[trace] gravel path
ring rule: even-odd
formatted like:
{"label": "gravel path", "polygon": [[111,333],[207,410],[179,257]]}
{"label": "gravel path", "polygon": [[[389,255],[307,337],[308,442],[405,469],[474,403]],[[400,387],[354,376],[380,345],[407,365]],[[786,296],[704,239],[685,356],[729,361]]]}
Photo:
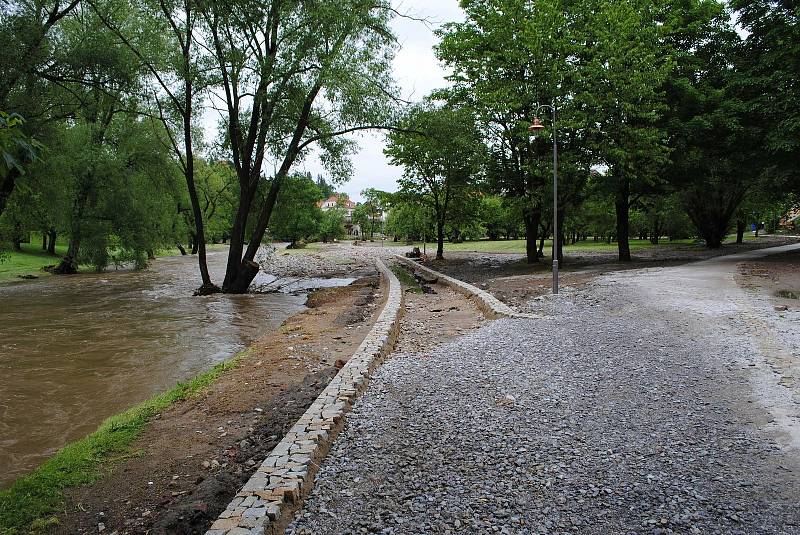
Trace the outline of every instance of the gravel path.
{"label": "gravel path", "polygon": [[[388,533],[721,533],[800,533],[800,461],[789,429],[775,419],[771,398],[759,390],[773,388],[760,369],[759,344],[743,329],[736,311],[744,304],[728,295],[727,278],[695,299],[709,279],[691,275],[704,271],[716,280],[736,263],[610,275],[586,290],[535,301],[529,308],[543,315],[543,320],[498,320],[429,352],[395,354],[375,374],[366,393],[348,416],[348,424],[321,468],[314,491],[286,533],[305,534]],[[782,414],[790,420],[800,415],[797,398],[784,392]]]}

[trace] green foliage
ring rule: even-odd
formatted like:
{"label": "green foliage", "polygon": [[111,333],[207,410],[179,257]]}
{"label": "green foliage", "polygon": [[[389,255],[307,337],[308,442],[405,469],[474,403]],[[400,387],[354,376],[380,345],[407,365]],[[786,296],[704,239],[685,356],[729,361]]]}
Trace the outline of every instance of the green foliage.
{"label": "green foliage", "polygon": [[424,236],[429,238],[435,235],[434,226],[435,216],[430,208],[424,205],[411,202],[400,201],[395,203],[389,212],[386,223],[386,233],[399,239],[408,240],[421,240]]}
{"label": "green foliage", "polygon": [[398,181],[401,195],[418,204],[425,204],[434,211],[438,242],[437,257],[441,259],[443,252],[442,246],[446,224],[453,221],[453,208],[455,197],[467,195],[479,178],[483,157],[483,147],[473,113],[469,109],[427,102],[413,108],[404,122],[405,130],[392,132],[389,136],[389,144],[384,151],[394,165],[402,165],[404,169],[403,177]]}
{"label": "green foliage", "polygon": [[321,196],[319,190],[314,181],[304,176],[295,176],[286,179],[281,191],[277,206],[272,219],[271,234],[275,237],[290,242],[290,247],[294,247],[297,242],[317,235],[320,229],[320,222],[322,218],[322,213],[317,203]]}
{"label": "green foliage", "polygon": [[24,120],[19,114],[9,114],[0,110],[0,157],[2,161],[0,167],[0,178],[5,178],[12,170],[16,170],[20,174],[25,172],[25,168],[36,160],[41,148],[37,142],[31,139],[22,131]]}
{"label": "green foliage", "polygon": [[754,130],[754,138],[759,142],[749,152],[764,176],[770,179],[771,187],[781,191],[800,191],[800,170],[797,163],[800,159],[800,111],[797,104],[800,99],[800,60],[800,11],[795,0],[732,0],[729,4],[734,9],[739,25],[748,33],[736,57],[736,75],[733,81],[735,92],[743,101],[744,123]]}
{"label": "green foliage", "polygon": [[319,239],[325,243],[342,238],[347,233],[344,225],[345,213],[341,208],[333,208],[322,212],[320,217],[319,228]]}

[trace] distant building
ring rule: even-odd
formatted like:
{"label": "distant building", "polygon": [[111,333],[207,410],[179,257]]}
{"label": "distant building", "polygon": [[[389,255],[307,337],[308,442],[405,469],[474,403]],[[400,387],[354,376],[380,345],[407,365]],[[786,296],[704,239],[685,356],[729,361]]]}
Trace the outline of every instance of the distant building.
{"label": "distant building", "polygon": [[335,194],[317,203],[320,209],[324,212],[338,207],[344,211],[344,222],[346,230],[350,236],[360,237],[362,234],[360,225],[353,223],[352,216],[357,204],[349,199],[339,194]]}

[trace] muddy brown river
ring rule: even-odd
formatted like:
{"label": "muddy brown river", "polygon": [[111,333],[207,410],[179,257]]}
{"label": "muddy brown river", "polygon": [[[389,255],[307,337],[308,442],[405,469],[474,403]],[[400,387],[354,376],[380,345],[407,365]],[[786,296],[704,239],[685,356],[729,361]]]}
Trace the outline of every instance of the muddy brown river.
{"label": "muddy brown river", "polygon": [[[199,286],[195,256],[159,258],[148,271],[56,276],[0,286],[0,489],[34,468],[62,446],[93,431],[107,417],[144,400],[225,360],[268,330],[278,327],[287,317],[303,309],[307,295],[281,293],[192,297],[192,290]],[[208,255],[214,281],[221,281],[227,253],[217,250]]]}

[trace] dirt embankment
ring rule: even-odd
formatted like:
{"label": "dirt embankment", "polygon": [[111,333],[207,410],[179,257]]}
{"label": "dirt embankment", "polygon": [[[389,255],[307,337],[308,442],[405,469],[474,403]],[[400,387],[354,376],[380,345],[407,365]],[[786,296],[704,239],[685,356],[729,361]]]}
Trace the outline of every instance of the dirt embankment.
{"label": "dirt embankment", "polygon": [[360,279],[349,287],[322,290],[311,295],[308,310],[290,318],[276,331],[261,338],[235,366],[200,396],[175,405],[155,418],[132,446],[131,454],[104,467],[104,477],[93,484],[70,492],[56,533],[165,533],[176,534],[203,533],[279,440],[297,420],[337,372],[337,360],[346,361],[365,337],[383,302],[378,275]]}

